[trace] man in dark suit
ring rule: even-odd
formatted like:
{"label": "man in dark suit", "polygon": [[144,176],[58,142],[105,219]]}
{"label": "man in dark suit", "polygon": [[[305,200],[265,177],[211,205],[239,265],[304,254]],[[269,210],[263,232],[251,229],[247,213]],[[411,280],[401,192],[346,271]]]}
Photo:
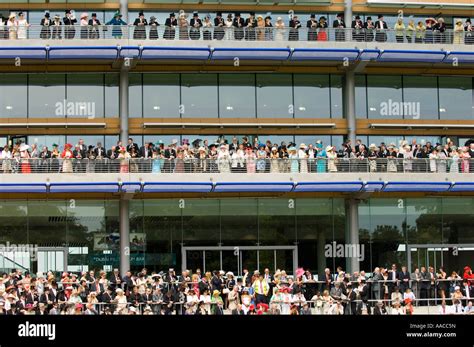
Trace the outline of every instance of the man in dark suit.
{"label": "man in dark suit", "polygon": [[391,295],[394,290],[394,288],[399,286],[399,272],[398,272],[396,264],[392,264],[392,266],[391,270],[388,271],[388,283],[387,281],[389,292],[389,296],[391,296]]}
{"label": "man in dark suit", "polygon": [[257,22],[255,18],[255,12],[250,12],[249,15],[249,19],[248,17],[245,21],[245,39],[248,40],[255,40],[256,36],[255,27],[256,29],[257,23]]}
{"label": "man in dark suit", "polygon": [[463,306],[467,306],[469,301],[473,299],[474,299],[474,288],[471,284],[469,280],[465,279],[462,284],[461,291],[465,300],[463,300]]}
{"label": "man in dark suit", "polygon": [[[224,28],[225,24],[222,16],[222,12],[218,12],[216,13],[216,17],[214,20],[214,39],[221,40],[224,38]],[[234,22],[235,24],[235,19]]]}
{"label": "man in dark suit", "polygon": [[311,14],[306,26],[308,31],[307,38],[308,41],[316,41],[317,39],[317,33],[318,23],[316,20],[316,16],[315,14]]}
{"label": "man in dark suit", "polygon": [[294,41],[298,41],[299,39],[299,30],[302,26],[302,25],[297,15],[294,15],[290,21],[289,24],[290,29],[289,34],[289,40]]}
{"label": "man in dark suit", "polygon": [[146,143],[145,145],[140,148],[140,150],[139,155],[141,159],[140,160],[142,165],[140,165],[141,167],[142,172],[151,172],[151,160],[153,153],[153,143]]}
{"label": "man in dark suit", "polygon": [[78,172],[81,173],[85,171],[84,159],[86,158],[86,150],[81,150],[81,148],[79,144],[78,143],[73,151],[73,157],[75,158],[74,162],[73,160],[74,172]]}
{"label": "man in dark suit", "polygon": [[95,163],[96,163],[95,167],[95,171],[100,173],[107,172],[105,165],[105,161],[106,153],[105,148],[103,148],[101,143],[99,141],[93,151],[93,152],[95,159]]}
{"label": "man in dark suit", "polygon": [[175,37],[176,30],[175,29],[178,25],[176,17],[174,13],[170,13],[169,18],[166,19],[165,24],[165,31],[163,37],[164,39],[173,40]]}
{"label": "man in dark suit", "polygon": [[237,40],[242,40],[244,37],[244,30],[245,22],[240,13],[236,12],[233,20],[234,34],[234,39]]}
{"label": "man in dark suit", "polygon": [[402,269],[400,273],[399,274],[399,283],[400,290],[402,294],[406,291],[406,289],[410,287],[410,272],[407,271],[407,267],[406,266],[402,266]]}
{"label": "man in dark suit", "polygon": [[198,11],[193,13],[193,17],[190,21],[190,38],[193,40],[199,40],[201,35],[200,34],[201,29],[203,25],[202,21],[199,17]]}
{"label": "man in dark suit", "polygon": [[345,32],[344,28],[347,28],[343,19],[344,15],[343,13],[338,13],[340,14],[337,14],[336,18],[333,22],[333,28],[335,28],[335,37],[336,41],[345,41]]}
{"label": "man in dark suit", "polygon": [[[420,291],[420,299],[428,299],[431,285],[430,282],[430,277],[428,272],[427,272],[425,267],[421,267],[420,276],[421,276]],[[425,306],[429,304],[427,300],[422,300],[420,303],[421,306]]]}
{"label": "man in dark suit", "polygon": [[137,144],[133,142],[133,138],[129,138],[128,141],[126,148],[127,152],[131,154],[132,148],[135,150],[135,153],[139,153],[139,148]]}
{"label": "man in dark suit", "polygon": [[388,26],[384,19],[383,15],[378,15],[378,19],[375,23],[375,31],[376,29],[375,40],[378,42],[386,42],[387,40],[387,35],[386,31],[388,28]]}
{"label": "man in dark suit", "polygon": [[89,38],[92,39],[98,39],[100,38],[100,34],[99,27],[101,26],[101,22],[97,19],[97,15],[96,13],[92,13],[91,18],[88,22],[89,28]]}
{"label": "man in dark suit", "polygon": [[360,16],[358,15],[356,15],[354,20],[352,21],[351,28],[353,29],[352,32],[352,39],[358,41],[363,41],[364,39],[364,24],[360,18]]}
{"label": "man in dark suit", "polygon": [[138,17],[139,18],[136,18],[133,24],[135,27],[133,35],[134,40],[135,39],[146,39],[146,27],[148,24],[143,12],[141,10]]}
{"label": "man in dark suit", "polygon": [[176,158],[177,154],[175,147],[176,147],[177,141],[178,140],[173,140],[172,142],[164,152],[165,161],[164,164],[164,172],[170,173],[173,172],[174,166],[174,159]]}
{"label": "man in dark suit", "polygon": [[110,284],[111,291],[115,294],[115,290],[119,288],[122,288],[122,278],[117,268],[115,268],[109,280]]}
{"label": "man in dark suit", "polygon": [[74,26],[77,22],[77,20],[70,9],[65,11],[65,18],[64,16],[63,21],[65,28],[64,33],[65,31],[65,38],[68,39],[73,39],[75,35],[75,31]]}

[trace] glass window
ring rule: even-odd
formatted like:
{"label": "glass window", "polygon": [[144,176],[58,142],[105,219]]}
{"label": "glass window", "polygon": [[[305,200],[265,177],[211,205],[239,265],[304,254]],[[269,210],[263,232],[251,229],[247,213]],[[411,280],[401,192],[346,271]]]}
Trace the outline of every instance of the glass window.
{"label": "glass window", "polygon": [[0,74],[0,118],[27,118],[27,74]]}
{"label": "glass window", "polygon": [[67,74],[67,89],[66,93],[67,97],[66,111],[67,117],[85,117],[89,119],[100,118],[104,117],[104,74]]}
{"label": "glass window", "polygon": [[342,76],[338,75],[331,75],[331,118],[339,118],[339,119],[343,117],[343,109],[342,86]]}
{"label": "glass window", "polygon": [[442,198],[443,220],[443,243],[453,244],[474,243],[474,236],[472,232],[472,222],[474,219],[474,198],[468,197],[457,197],[453,198]]}
{"label": "glass window", "polygon": [[294,98],[295,106],[294,104],[295,118],[331,118],[330,105],[329,75],[318,75],[296,74],[294,76]]}
{"label": "glass window", "polygon": [[221,242],[220,237],[220,226],[219,205],[220,201],[217,199],[187,199],[184,201],[183,216],[183,242],[190,246],[195,245],[216,246]]}
{"label": "glass window", "polygon": [[144,117],[180,118],[179,112],[180,98],[179,74],[144,74],[143,77],[144,113]]}
{"label": "glass window", "polygon": [[367,90],[368,102],[368,113],[369,119],[403,119],[402,94],[402,87],[401,76],[367,76],[367,82],[368,86]]}
{"label": "glass window", "polygon": [[129,118],[139,118],[143,117],[143,98],[142,74],[134,73],[129,75]]}
{"label": "glass window", "polygon": [[356,118],[367,119],[367,98],[366,79],[366,75],[355,75],[355,106]]}
{"label": "glass window", "polygon": [[292,245],[296,240],[296,226],[295,209],[291,207],[287,199],[259,199],[258,205],[259,221],[258,227],[259,239],[259,243],[262,245]]}
{"label": "glass window", "polygon": [[256,118],[255,91],[255,74],[219,74],[219,114],[221,118]]}
{"label": "glass window", "polygon": [[472,83],[472,77],[461,77],[457,76],[455,77],[439,77],[439,103],[440,119],[474,119],[473,113],[474,111]]}
{"label": "glass window", "polygon": [[119,136],[115,135],[106,135],[105,138],[105,143],[104,145],[106,149],[110,149],[112,146],[116,146],[119,139]]}
{"label": "glass window", "polygon": [[96,147],[96,146],[99,141],[102,145],[103,148],[104,146],[104,136],[102,135],[83,135],[85,136],[77,135],[68,135],[67,138],[67,143],[69,143],[73,145],[74,146],[79,143],[80,139],[84,140],[84,145],[85,143],[86,147],[91,146]]}
{"label": "glass window", "polygon": [[[169,144],[171,144],[173,140],[177,140],[179,144],[181,143],[180,136],[181,135],[162,135],[158,134],[160,135],[144,135],[143,138],[143,144],[153,142],[155,145],[160,141],[162,141],[165,147],[169,146]],[[135,141],[139,141],[138,137]],[[138,145],[141,146],[142,142]]]}
{"label": "glass window", "polygon": [[119,117],[119,74],[105,74],[105,117],[112,118]]}
{"label": "glass window", "polygon": [[181,74],[181,82],[182,118],[218,118],[217,83],[217,74]]}
{"label": "glass window", "polygon": [[220,203],[221,219],[221,240],[224,245],[250,245],[254,246],[257,242],[258,238],[258,220],[257,199],[234,199],[221,199]]}
{"label": "glass window", "polygon": [[406,226],[408,243],[421,244],[429,243],[436,244],[440,244],[442,241],[442,206],[440,198],[411,198],[405,200],[407,217],[406,218]]}
{"label": "glass window", "polygon": [[50,200],[46,201],[42,200],[28,200],[28,226],[29,242],[40,246],[47,246],[53,244],[57,246],[64,246],[67,242],[66,235],[67,225],[66,200]]}
{"label": "glass window", "polygon": [[30,145],[33,144],[37,144],[38,148],[41,149],[45,146],[47,146],[48,150],[52,150],[52,145],[56,143],[59,147],[57,149],[61,151],[63,147],[66,142],[66,136],[64,135],[31,135],[29,136],[28,137],[28,142]]}
{"label": "glass window", "polygon": [[437,79],[436,77],[424,76],[403,76],[403,89],[404,111],[404,119],[438,119],[438,102]]}
{"label": "glass window", "polygon": [[30,74],[29,77],[28,103],[29,111],[29,117],[44,118],[64,118],[66,114],[66,107],[65,74]]}
{"label": "glass window", "polygon": [[257,74],[257,117],[262,118],[293,118],[293,110],[292,75],[288,74]]}

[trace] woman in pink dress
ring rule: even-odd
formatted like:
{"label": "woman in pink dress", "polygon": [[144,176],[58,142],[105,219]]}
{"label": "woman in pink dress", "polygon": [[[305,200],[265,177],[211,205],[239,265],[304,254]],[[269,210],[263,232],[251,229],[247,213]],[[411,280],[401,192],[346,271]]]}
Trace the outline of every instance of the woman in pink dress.
{"label": "woman in pink dress", "polygon": [[467,147],[466,146],[462,148],[462,153],[460,156],[461,160],[462,158],[461,164],[461,168],[463,173],[469,173],[470,167],[470,160],[471,158]]}
{"label": "woman in pink dress", "polygon": [[247,171],[247,173],[255,173],[256,169],[256,156],[251,147],[247,147],[246,150],[245,159]]}

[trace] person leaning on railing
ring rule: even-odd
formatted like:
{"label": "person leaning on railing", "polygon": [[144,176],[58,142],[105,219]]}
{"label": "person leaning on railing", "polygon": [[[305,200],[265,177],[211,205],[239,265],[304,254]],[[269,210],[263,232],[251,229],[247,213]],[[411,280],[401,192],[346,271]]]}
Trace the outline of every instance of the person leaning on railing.
{"label": "person leaning on railing", "polygon": [[404,39],[405,31],[405,26],[403,22],[403,19],[399,17],[394,27],[396,40],[397,43],[403,43]]}

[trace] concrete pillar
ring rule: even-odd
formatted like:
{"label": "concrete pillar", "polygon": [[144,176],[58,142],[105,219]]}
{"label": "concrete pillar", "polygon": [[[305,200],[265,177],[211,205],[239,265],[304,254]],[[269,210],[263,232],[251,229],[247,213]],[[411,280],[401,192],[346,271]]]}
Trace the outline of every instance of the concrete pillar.
{"label": "concrete pillar", "polygon": [[346,41],[350,41],[351,39],[351,30],[347,28],[350,28],[352,23],[352,0],[345,0],[344,3],[344,21],[346,25],[346,29],[345,33]]}
{"label": "concrete pillar", "polygon": [[324,231],[319,231],[317,237],[317,271],[319,278],[317,279],[321,280],[321,277],[324,273],[324,271],[326,267],[327,262],[326,261],[327,259],[325,255],[325,250],[326,240]]}
{"label": "concrete pillar", "polygon": [[349,70],[345,72],[344,87],[344,110],[346,121],[347,119],[348,135],[347,133],[348,138],[351,142],[352,146],[355,146],[356,138],[356,126],[355,103],[355,74],[353,70]]}
{"label": "concrete pillar", "polygon": [[[346,199],[346,239],[345,244],[349,244],[353,247],[359,247],[359,231],[358,214],[358,210],[359,202],[354,199]],[[356,271],[360,271],[360,266],[358,257],[354,256],[352,257],[346,258],[346,264],[347,272],[352,273]],[[362,250],[362,248],[354,248],[358,250],[358,249]]]}
{"label": "concrete pillar", "polygon": [[[120,271],[123,276],[126,271],[130,271],[130,248],[129,225],[129,201],[122,198],[120,200],[119,216],[120,224]],[[129,135],[128,126],[129,89],[129,74],[127,69],[122,69],[120,73],[119,94],[119,104],[120,126],[120,140],[122,141],[122,145],[126,146]]]}
{"label": "concrete pillar", "polygon": [[129,23],[128,18],[128,0],[120,0],[120,11],[122,15],[122,20],[126,22],[127,23]]}
{"label": "concrete pillar", "polygon": [[120,139],[125,147],[129,136],[128,128],[129,129],[128,125],[129,111],[129,74],[128,69],[122,68],[120,73],[119,92],[119,104],[120,126]]}
{"label": "concrete pillar", "polygon": [[119,204],[120,234],[120,272],[123,276],[126,272],[130,270],[130,240],[129,217],[129,200],[121,199]]}

